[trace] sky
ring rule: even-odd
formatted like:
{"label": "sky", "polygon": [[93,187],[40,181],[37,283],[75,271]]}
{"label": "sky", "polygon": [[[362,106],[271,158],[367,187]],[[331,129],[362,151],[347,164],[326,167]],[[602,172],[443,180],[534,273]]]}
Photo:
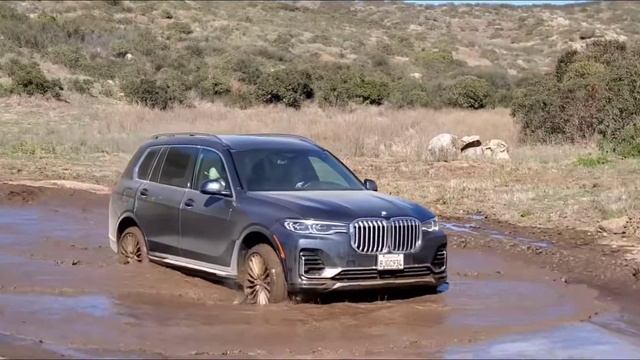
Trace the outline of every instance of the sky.
{"label": "sky", "polygon": [[407,2],[419,4],[432,4],[436,5],[451,4],[471,4],[475,3],[490,4],[501,4],[516,5],[516,6],[548,4],[563,5],[574,3],[584,2],[584,0],[539,0],[535,1],[529,0],[449,0],[451,1],[439,0],[428,1],[420,0],[408,0]]}

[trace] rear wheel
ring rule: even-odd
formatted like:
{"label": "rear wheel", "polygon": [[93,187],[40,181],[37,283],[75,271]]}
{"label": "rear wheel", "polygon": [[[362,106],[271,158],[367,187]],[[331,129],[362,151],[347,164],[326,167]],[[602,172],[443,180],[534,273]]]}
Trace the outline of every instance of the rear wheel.
{"label": "rear wheel", "polygon": [[118,242],[118,259],[122,264],[146,262],[148,260],[147,255],[147,251],[144,237],[141,231],[138,227],[132,226],[134,227],[127,228],[122,234]]}
{"label": "rear wheel", "polygon": [[273,249],[269,246],[265,244],[259,244],[249,249],[245,258],[242,283],[246,302],[254,304],[265,305],[271,303],[277,303],[286,300],[288,296],[286,283],[282,266],[280,260]]}

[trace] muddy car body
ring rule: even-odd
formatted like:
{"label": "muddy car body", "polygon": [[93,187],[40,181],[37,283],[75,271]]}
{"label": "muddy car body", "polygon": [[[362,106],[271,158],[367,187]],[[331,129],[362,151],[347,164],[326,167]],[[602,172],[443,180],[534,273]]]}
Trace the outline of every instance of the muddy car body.
{"label": "muddy car body", "polygon": [[249,300],[257,303],[278,302],[295,293],[318,292],[348,289],[418,286],[434,288],[446,281],[446,236],[438,227],[435,215],[415,203],[380,193],[372,180],[361,181],[339,160],[309,139],[290,135],[247,135],[170,134],[157,136],[138,149],[113,190],[109,208],[110,244],[124,262],[146,260],[203,271],[239,281]]}

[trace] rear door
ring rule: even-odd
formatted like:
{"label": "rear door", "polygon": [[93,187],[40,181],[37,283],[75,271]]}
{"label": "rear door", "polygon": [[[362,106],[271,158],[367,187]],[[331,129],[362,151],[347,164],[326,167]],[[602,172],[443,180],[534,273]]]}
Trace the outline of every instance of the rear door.
{"label": "rear door", "polygon": [[203,148],[199,154],[192,188],[186,191],[181,217],[181,235],[180,246],[182,250],[182,256],[191,259],[225,267],[229,267],[233,247],[235,243],[232,234],[232,227],[229,221],[234,205],[233,196],[211,195],[206,195],[199,192],[202,183],[208,180],[220,180],[225,183],[226,189],[232,190],[228,174],[222,155],[213,149]]}
{"label": "rear door", "polygon": [[137,200],[135,215],[146,237],[149,251],[154,252],[179,256],[180,224],[180,208],[187,188],[191,186],[193,171],[199,148],[187,146],[168,146],[163,151],[157,161],[148,181],[139,187],[137,194]]}

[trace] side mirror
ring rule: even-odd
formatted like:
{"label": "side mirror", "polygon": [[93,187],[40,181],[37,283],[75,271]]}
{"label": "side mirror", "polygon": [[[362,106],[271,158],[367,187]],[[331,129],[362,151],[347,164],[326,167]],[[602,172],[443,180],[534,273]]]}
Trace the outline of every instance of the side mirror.
{"label": "side mirror", "polygon": [[365,179],[364,181],[364,185],[367,190],[376,191],[378,191],[378,189],[377,185],[375,181],[370,179]]}
{"label": "side mirror", "polygon": [[230,190],[227,190],[225,182],[221,178],[216,180],[209,180],[204,182],[200,189],[200,193],[208,195],[212,195],[231,196]]}

